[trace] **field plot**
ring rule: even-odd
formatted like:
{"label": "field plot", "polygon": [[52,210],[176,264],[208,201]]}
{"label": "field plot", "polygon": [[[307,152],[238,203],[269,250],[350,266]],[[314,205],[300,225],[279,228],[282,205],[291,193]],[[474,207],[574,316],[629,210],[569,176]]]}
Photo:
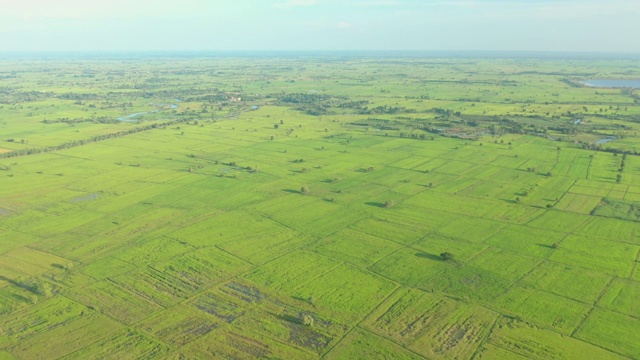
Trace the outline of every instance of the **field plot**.
{"label": "field plot", "polygon": [[522,318],[528,321],[534,322],[546,327],[550,327],[562,333],[569,334],[576,328],[582,319],[588,312],[589,306],[562,297],[537,290],[518,287],[513,287],[505,294],[496,299],[495,304],[509,314],[513,314]]}
{"label": "field plot", "polygon": [[624,278],[628,277],[632,270],[637,255],[640,250],[638,246],[622,243],[595,239],[583,236],[572,235],[564,239],[560,248],[553,252],[549,259],[555,261],[560,262],[569,266],[577,266],[597,271],[602,271],[609,274]]}
{"label": "field plot", "polygon": [[159,305],[138,296],[109,281],[100,281],[85,287],[72,289],[64,294],[79,303],[103,313],[126,324],[130,325],[162,309]]}
{"label": "field plot", "polygon": [[470,266],[464,266],[455,268],[446,271],[431,279],[428,285],[423,285],[422,288],[439,291],[472,302],[476,301],[483,302],[490,301],[509,288],[511,282],[503,277],[493,272]]}
{"label": "field plot", "polygon": [[640,202],[631,202],[607,198],[604,198],[598,207],[593,212],[594,215],[619,219],[623,220],[640,222],[640,206]]}
{"label": "field plot", "polygon": [[341,228],[344,228],[368,216],[358,211],[324,201],[318,200],[310,204],[299,208],[297,208],[293,211],[287,211],[274,214],[273,219],[293,228],[300,231],[310,233],[317,236],[326,236]]}
{"label": "field plot", "polygon": [[565,211],[578,213],[585,214],[589,214],[597,208],[603,199],[603,198],[595,196],[579,195],[580,194],[566,193],[555,206],[556,209]]}
{"label": "field plot", "polygon": [[615,279],[608,288],[598,303],[599,307],[610,310],[619,312],[636,318],[640,318],[640,303],[638,300],[640,297],[640,283],[633,281],[627,281],[619,279]]}
{"label": "field plot", "polygon": [[500,347],[490,344],[483,344],[476,354],[474,358],[477,359],[485,359],[483,360],[492,359],[517,360],[521,360],[530,359],[530,357],[526,357]]}
{"label": "field plot", "polygon": [[10,348],[10,352],[18,358],[38,359],[51,358],[60,358],[65,355],[73,352],[117,331],[121,326],[112,320],[99,316],[88,316],[79,320],[52,329],[46,333],[41,334],[27,338],[14,345]]}
{"label": "field plot", "polygon": [[538,266],[541,262],[541,258],[525,255],[513,251],[492,247],[489,248],[471,260],[468,265],[481,269],[505,279],[509,279],[510,281],[514,281]]}
{"label": "field plot", "polygon": [[141,333],[130,329],[125,329],[112,336],[64,357],[64,359],[84,359],[88,356],[92,356],[103,359],[152,359],[167,354],[170,350],[170,348],[158,341],[148,337]]}
{"label": "field plot", "polygon": [[316,236],[305,235],[294,231],[289,228],[279,232],[262,234],[255,236],[242,237],[232,241],[221,243],[218,247],[252,264],[260,264],[266,262],[284,254],[299,248],[315,240]]}
{"label": "field plot", "polygon": [[433,254],[429,254],[410,248],[404,248],[391,254],[369,267],[371,271],[394,280],[406,286],[423,288],[433,276],[447,269],[446,264],[443,263],[439,257]]}
{"label": "field plot", "polygon": [[37,275],[45,272],[53,267],[62,267],[72,263],[70,260],[57,256],[25,247],[21,247],[0,256],[0,275],[11,278],[7,275],[14,273],[32,275]]}
{"label": "field plot", "polygon": [[159,312],[141,322],[140,327],[144,330],[150,333],[167,344],[176,348],[181,347],[199,338],[208,334],[219,326],[213,317],[207,314],[182,305],[178,305],[167,310]]}
{"label": "field plot", "polygon": [[183,254],[195,250],[192,246],[183,242],[164,236],[143,235],[142,237],[130,241],[115,254],[113,256],[119,260],[130,264],[143,265],[147,265]]}
{"label": "field plot", "polygon": [[424,236],[426,230],[424,230],[421,223],[411,219],[396,217],[390,218],[384,215],[388,214],[380,214],[380,218],[376,216],[364,219],[353,224],[349,228],[378,237],[382,238],[403,244],[409,244],[415,242]]}
{"label": "field plot", "polygon": [[565,237],[564,233],[548,230],[539,229],[526,226],[512,225],[508,225],[494,235],[485,240],[484,243],[497,247],[506,249],[531,256],[546,257],[553,251],[553,245],[559,242]]}
{"label": "field plot", "polygon": [[212,246],[235,239],[254,236],[262,234],[283,231],[288,229],[279,224],[261,216],[242,211],[239,212],[233,211],[219,214],[219,215],[214,214],[206,215],[198,222],[190,226],[186,226],[171,233],[169,236],[174,239],[178,239],[195,247],[201,247]]}
{"label": "field plot", "polygon": [[231,276],[245,271],[250,268],[250,264],[228,253],[216,248],[206,248],[197,250],[181,256],[165,261],[153,264],[151,267],[161,273],[172,277],[193,291],[197,291],[211,286]]}
{"label": "field plot", "polygon": [[307,359],[317,358],[314,354],[305,352],[296,348],[283,345],[277,341],[264,336],[245,331],[239,332],[228,330],[212,332],[207,336],[192,343],[181,349],[178,353],[184,357],[182,354],[188,354],[197,358],[226,358],[239,359],[272,358]]}
{"label": "field plot", "polygon": [[338,360],[340,359],[347,360],[358,358],[393,359],[405,360],[406,359],[422,359],[422,357],[408,351],[400,346],[362,329],[356,329],[340,342],[326,357],[327,359]]}
{"label": "field plot", "polygon": [[607,240],[631,244],[640,244],[640,230],[637,223],[629,221],[620,221],[616,219],[612,219],[592,216],[588,218],[586,222],[574,230],[575,233]]}
{"label": "field plot", "polygon": [[86,274],[98,280],[104,279],[110,277],[119,275],[136,269],[136,266],[130,263],[112,257],[109,257],[93,262],[85,266],[81,269],[82,273]]}
{"label": "field plot", "polygon": [[458,219],[439,229],[438,232],[444,235],[472,242],[481,242],[498,231],[505,226],[505,224],[497,221],[487,220],[486,219],[461,216]]}
{"label": "field plot", "polygon": [[[505,350],[521,356],[513,359],[535,359],[539,360],[550,359],[562,360],[567,359],[578,360],[591,358],[604,359],[624,359],[624,357],[585,342],[522,322],[502,317],[488,341],[503,351],[497,351],[501,356]],[[480,352],[480,358],[491,359],[496,350],[489,347]],[[486,353],[486,356],[481,356]]]}
{"label": "field plot", "polygon": [[636,329],[640,326],[640,320],[622,314],[596,309],[591,313],[575,335],[578,338],[587,341],[611,351],[637,360],[640,351],[640,335]]}
{"label": "field plot", "polygon": [[476,306],[470,305],[415,290],[400,290],[388,299],[365,320],[363,326],[368,329],[383,336],[387,337],[428,358],[448,359],[461,358],[470,358],[483,338],[488,334],[491,327],[498,315],[492,311]]}
{"label": "field plot", "polygon": [[90,312],[88,308],[63,297],[59,297],[36,304],[33,308],[21,310],[4,316],[3,336],[0,339],[0,347],[5,347],[13,342],[17,343],[26,338],[29,338],[90,316]]}
{"label": "field plot", "polygon": [[365,267],[374,263],[400,247],[399,244],[370,235],[347,229],[336,232],[330,236],[320,240],[312,245],[308,250],[336,259],[343,260],[356,265]]}
{"label": "field plot", "polygon": [[590,216],[563,211],[549,210],[527,223],[528,226],[568,233],[574,231],[589,219],[590,219]]}
{"label": "field plot", "polygon": [[517,205],[512,203],[504,202],[484,215],[483,218],[507,223],[521,224],[525,224],[536,218],[546,211],[542,209],[535,207]]}
{"label": "field plot", "polygon": [[489,201],[481,201],[473,198],[435,192],[429,192],[425,191],[412,197],[404,202],[408,205],[414,205],[418,207],[422,207],[439,211],[448,211],[463,215],[480,217],[493,209],[499,205],[499,202]]}
{"label": "field plot", "polygon": [[480,253],[488,247],[487,245],[477,244],[444,236],[437,232],[428,235],[416,243],[411,246],[413,248],[424,252],[419,256],[436,258],[441,254],[447,252],[455,254],[455,258],[458,260],[467,261]]}
{"label": "field plot", "polygon": [[541,290],[585,303],[593,303],[606,287],[611,277],[601,272],[591,271],[554,262],[544,262],[520,281],[524,284],[529,285]]}

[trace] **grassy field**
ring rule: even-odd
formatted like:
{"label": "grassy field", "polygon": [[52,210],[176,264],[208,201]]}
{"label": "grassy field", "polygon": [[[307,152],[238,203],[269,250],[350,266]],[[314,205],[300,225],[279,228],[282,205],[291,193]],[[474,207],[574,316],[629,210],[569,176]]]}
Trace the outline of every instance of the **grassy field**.
{"label": "grassy field", "polygon": [[110,60],[0,59],[0,359],[258,358],[287,359],[640,359],[640,162],[639,157],[640,95],[637,91],[580,87],[575,82],[584,78],[638,78],[640,73],[631,61],[439,58],[343,57],[240,57]]}

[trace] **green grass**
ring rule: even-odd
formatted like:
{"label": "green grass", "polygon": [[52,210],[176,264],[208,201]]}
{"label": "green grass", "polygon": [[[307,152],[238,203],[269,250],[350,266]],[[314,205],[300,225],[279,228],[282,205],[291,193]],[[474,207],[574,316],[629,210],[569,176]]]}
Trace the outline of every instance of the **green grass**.
{"label": "green grass", "polygon": [[322,239],[312,245],[309,250],[336,259],[343,260],[352,264],[365,267],[374,263],[400,247],[399,244],[370,235],[347,229],[339,231],[328,237]]}
{"label": "green grass", "polygon": [[130,325],[162,309],[160,306],[139,296],[109,281],[100,281],[84,287],[78,290],[72,289],[65,293],[65,295],[77,302],[118,320],[126,324]]}
{"label": "green grass", "polygon": [[605,198],[597,208],[595,209],[594,214],[599,216],[608,217],[630,221],[640,221],[640,209],[638,209],[640,203],[636,202],[629,202]]}
{"label": "green grass", "polygon": [[591,271],[554,262],[544,262],[521,280],[522,283],[544,291],[582,302],[591,304],[596,300],[605,288],[611,277],[601,272]]}
{"label": "green grass", "polygon": [[509,351],[508,356],[515,354],[521,355],[518,357],[514,356],[512,357],[517,359],[524,358],[541,360],[546,359],[573,359],[577,360],[589,358],[606,359],[623,359],[624,357],[591,344],[532,325],[506,318],[501,318],[497,326],[489,339],[489,344],[495,345],[500,349],[497,353],[502,355],[505,351]]}
{"label": "green grass", "polygon": [[603,296],[598,303],[599,307],[610,310],[619,312],[636,318],[640,317],[640,305],[637,300],[640,295],[640,283],[633,281],[627,281],[619,279],[615,279],[607,289]]}
{"label": "green grass", "polygon": [[513,287],[506,293],[496,299],[495,304],[509,314],[523,318],[530,319],[534,322],[548,328],[552,328],[557,331],[568,335],[576,329],[582,319],[589,310],[589,306],[566,298],[537,290],[520,287]]}
{"label": "green grass", "polygon": [[488,334],[487,330],[496,319],[497,314],[489,310],[472,305],[468,305],[445,298],[414,290],[401,290],[388,299],[365,320],[364,327],[380,335],[391,339],[426,357],[442,359],[467,358],[472,355],[483,338]]}
{"label": "green grass", "polygon": [[616,353],[632,358],[637,358],[640,351],[640,342],[638,333],[635,329],[640,325],[640,320],[622,314],[596,309],[589,315],[584,324],[576,334],[577,338],[587,341]]}
{"label": "green grass", "polygon": [[[640,108],[632,96],[619,90],[570,87],[557,76],[578,77],[597,72],[601,77],[640,76],[632,61],[402,58],[223,57],[138,60],[0,60],[0,73],[17,73],[20,78],[0,77],[0,110],[0,154],[15,150],[48,151],[0,160],[0,358],[212,358],[353,359],[357,358],[458,359],[638,359],[638,317],[640,233],[634,208],[640,200],[637,119]],[[332,100],[313,104],[285,104],[280,97],[295,93],[326,95]],[[160,108],[173,103],[180,107],[145,115],[142,123],[94,122]],[[349,106],[348,101],[366,101],[369,111],[383,105],[406,108],[396,113],[369,113]],[[599,150],[582,148],[610,135],[619,137]],[[64,118],[77,119],[73,124],[41,122]],[[93,137],[133,130],[137,131],[97,140]],[[302,106],[311,106],[323,114],[311,116]],[[608,146],[630,154],[613,156]],[[572,125],[576,116],[585,120],[578,126]],[[454,258],[443,261],[444,251]]]}
{"label": "green grass", "polygon": [[357,328],[340,342],[327,356],[328,359],[342,359],[347,360],[357,358],[394,359],[422,359],[419,356],[410,352],[398,345],[375,335],[367,331]]}
{"label": "green grass", "polygon": [[598,240],[584,236],[571,235],[562,241],[560,247],[548,258],[554,261],[560,262],[569,266],[577,266],[592,270],[605,272],[605,273],[622,277],[629,277],[639,250],[638,246],[628,244],[609,241]]}

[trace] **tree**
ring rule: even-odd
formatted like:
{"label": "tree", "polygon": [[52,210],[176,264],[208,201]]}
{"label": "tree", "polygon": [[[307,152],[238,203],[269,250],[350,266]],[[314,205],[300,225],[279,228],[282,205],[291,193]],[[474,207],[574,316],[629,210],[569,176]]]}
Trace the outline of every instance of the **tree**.
{"label": "tree", "polygon": [[305,314],[303,317],[303,324],[307,326],[313,326],[314,324],[314,319],[311,315]]}
{"label": "tree", "polygon": [[300,191],[303,195],[307,195],[309,192],[310,191],[308,187],[304,186],[303,186]]}
{"label": "tree", "polygon": [[454,257],[454,255],[452,253],[448,252],[444,252],[440,254],[441,259],[444,261],[452,260]]}
{"label": "tree", "polygon": [[395,204],[393,200],[388,200],[384,203],[384,207],[386,208],[390,208],[394,206]]}

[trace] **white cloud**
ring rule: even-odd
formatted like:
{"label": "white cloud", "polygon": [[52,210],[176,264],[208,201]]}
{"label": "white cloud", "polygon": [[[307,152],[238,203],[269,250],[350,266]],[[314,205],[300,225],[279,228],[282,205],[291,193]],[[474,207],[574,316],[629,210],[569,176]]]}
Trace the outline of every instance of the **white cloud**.
{"label": "white cloud", "polygon": [[378,0],[374,1],[367,1],[359,2],[355,3],[356,6],[365,7],[375,7],[394,6],[398,6],[402,4],[400,1],[392,0]]}
{"label": "white cloud", "polygon": [[350,28],[352,25],[349,23],[345,21],[341,21],[336,24],[336,26],[337,28],[342,29]]}
{"label": "white cloud", "polygon": [[317,5],[319,1],[315,0],[289,0],[285,2],[273,3],[273,7],[281,9],[288,9],[298,7],[303,7]]}

